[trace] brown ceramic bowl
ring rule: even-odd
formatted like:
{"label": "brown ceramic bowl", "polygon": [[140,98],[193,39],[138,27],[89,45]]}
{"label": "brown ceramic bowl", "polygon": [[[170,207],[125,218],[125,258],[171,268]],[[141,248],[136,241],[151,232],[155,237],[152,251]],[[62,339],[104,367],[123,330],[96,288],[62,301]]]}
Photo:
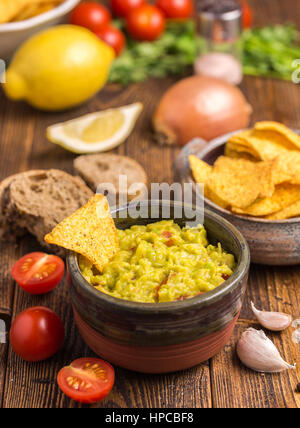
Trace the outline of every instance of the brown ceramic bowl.
{"label": "brown ceramic bowl", "polygon": [[[233,275],[223,284],[211,292],[180,302],[150,304],[138,303],[115,298],[97,290],[84,279],[78,266],[77,256],[74,252],[69,254],[67,260],[71,299],[74,311],[75,320],[81,335],[89,347],[98,355],[116,365],[131,370],[147,373],[160,373],[177,371],[197,365],[218,353],[229,340],[240,312],[246,287],[250,261],[250,255],[246,241],[237,229],[221,217],[207,210],[205,214],[204,222],[211,244],[221,242],[224,248],[235,255],[237,262],[237,267]],[[142,201],[138,203],[144,217],[150,213],[150,208],[158,213],[159,217],[131,219],[128,215],[128,206],[117,208],[115,221],[118,228],[124,229],[136,224],[146,224],[161,220],[161,207],[165,202]],[[186,218],[174,220],[183,227],[192,209],[185,205]],[[172,203],[172,210],[179,203]]]}
{"label": "brown ceramic bowl", "polygon": [[[300,217],[281,221],[272,221],[263,219],[237,215],[215,204],[207,198],[205,198],[205,206],[229,221],[237,227],[246,239],[249,245],[251,254],[251,262],[260,264],[271,265],[296,265],[300,264]],[[220,155],[224,155],[225,145],[229,137],[235,133],[231,133],[214,140],[204,146],[202,140],[195,140],[184,147],[177,159],[175,165],[177,179],[183,183],[192,183],[195,192],[195,183],[189,166],[188,155],[192,154],[212,165]]]}

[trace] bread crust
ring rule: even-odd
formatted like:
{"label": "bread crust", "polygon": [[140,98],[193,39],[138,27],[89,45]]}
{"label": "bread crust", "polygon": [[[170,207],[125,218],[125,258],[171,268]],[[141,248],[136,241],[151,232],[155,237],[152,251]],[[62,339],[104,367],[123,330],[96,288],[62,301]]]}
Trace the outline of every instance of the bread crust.
{"label": "bread crust", "polygon": [[86,185],[80,177],[74,177],[64,171],[51,169],[52,170],[33,170],[13,175],[5,179],[0,185],[0,220],[2,224],[2,236],[19,236],[28,231],[35,236],[41,245],[57,252],[61,253],[61,250],[45,243],[44,239],[44,235],[52,230],[59,222],[82,206],[93,196],[93,192]]}
{"label": "bread crust", "polygon": [[[112,183],[116,189],[116,194],[118,198],[121,193],[119,186],[119,175],[126,175],[128,188],[135,183],[141,183],[146,186],[148,181],[147,174],[141,165],[136,161],[126,156],[122,156],[114,154],[93,154],[91,155],[85,155],[77,157],[74,161],[74,169],[90,187],[94,191],[96,192],[99,185],[105,183]],[[128,195],[128,200],[131,200],[136,197],[140,198],[144,197],[143,188],[136,196]]]}

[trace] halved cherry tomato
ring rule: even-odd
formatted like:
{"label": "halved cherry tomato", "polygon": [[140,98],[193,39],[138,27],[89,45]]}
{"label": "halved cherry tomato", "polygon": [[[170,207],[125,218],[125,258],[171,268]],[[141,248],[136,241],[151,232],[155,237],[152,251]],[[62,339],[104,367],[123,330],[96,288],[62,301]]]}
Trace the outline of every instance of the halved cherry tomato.
{"label": "halved cherry tomato", "polygon": [[38,252],[34,252],[26,255],[17,261],[12,268],[12,276],[22,289],[31,294],[44,294],[52,290],[59,284],[63,277],[65,268],[63,260],[56,256]]}
{"label": "halved cherry tomato", "polygon": [[26,361],[33,362],[45,360],[55,354],[60,348],[64,339],[64,327],[62,321],[55,312],[45,307],[33,307],[24,311],[17,316],[13,322],[10,331],[10,343],[14,352]]}
{"label": "halved cherry tomato", "polygon": [[63,367],[58,374],[57,379],[58,385],[65,394],[76,401],[83,403],[95,403],[106,397],[110,392],[114,383],[115,375],[113,367],[108,363],[100,359],[94,358],[82,358],[72,362],[70,366]]}
{"label": "halved cherry tomato", "polygon": [[82,26],[87,28],[94,32],[99,31],[104,28],[110,23],[111,19],[111,15],[108,9],[104,6],[98,3],[94,2],[83,2],[76,7],[72,12],[70,18],[70,24]]}
{"label": "halved cherry tomato", "polygon": [[146,4],[134,10],[128,15],[127,20],[127,29],[130,35],[134,38],[141,41],[151,41],[156,39],[161,36],[164,31],[166,27],[166,22],[165,17],[163,13],[160,9],[155,6]]}
{"label": "halved cherry tomato", "polygon": [[110,26],[100,31],[95,33],[98,37],[115,50],[116,55],[120,55],[124,49],[126,44],[126,40],[124,34],[120,30],[115,28],[111,26]]}
{"label": "halved cherry tomato", "polygon": [[114,13],[116,15],[120,17],[127,17],[130,12],[140,6],[146,3],[146,0],[111,0],[111,6]]}
{"label": "halved cherry tomato", "polygon": [[166,14],[167,18],[179,19],[182,18],[187,18],[191,17],[193,11],[194,5],[192,0],[157,0],[156,5]]}

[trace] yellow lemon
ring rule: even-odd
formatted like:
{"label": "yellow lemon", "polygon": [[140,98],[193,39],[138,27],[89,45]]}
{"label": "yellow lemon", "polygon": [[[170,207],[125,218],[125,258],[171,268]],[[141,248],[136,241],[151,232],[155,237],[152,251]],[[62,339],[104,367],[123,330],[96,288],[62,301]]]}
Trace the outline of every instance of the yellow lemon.
{"label": "yellow lemon", "polygon": [[105,84],[109,75],[110,67],[115,55],[113,50],[90,31],[82,27],[70,25],[61,25],[42,32],[32,37],[21,46],[13,58],[6,75],[6,82],[3,86],[8,97],[14,100],[25,100],[34,107],[44,110],[55,111],[67,109],[82,103],[97,93]]}

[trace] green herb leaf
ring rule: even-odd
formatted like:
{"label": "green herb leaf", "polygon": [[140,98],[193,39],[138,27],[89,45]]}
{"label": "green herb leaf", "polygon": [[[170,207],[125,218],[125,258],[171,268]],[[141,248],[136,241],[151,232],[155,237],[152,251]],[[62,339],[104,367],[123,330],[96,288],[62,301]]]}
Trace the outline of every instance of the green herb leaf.
{"label": "green herb leaf", "polygon": [[[165,77],[169,75],[183,76],[190,69],[200,52],[205,50],[205,41],[197,36],[194,20],[189,20],[185,22],[169,22],[166,31],[161,38],[153,42],[138,42],[128,37],[127,47],[124,53],[114,61],[111,72],[109,82],[127,85],[131,83],[144,81],[149,77]],[[294,69],[292,64],[295,59],[300,59],[300,47],[297,43],[298,33],[293,25],[287,24],[248,29],[244,31],[240,42],[243,54],[242,60],[244,74],[256,76],[272,77],[290,80]],[[118,28],[124,29],[124,21],[117,21]]]}

